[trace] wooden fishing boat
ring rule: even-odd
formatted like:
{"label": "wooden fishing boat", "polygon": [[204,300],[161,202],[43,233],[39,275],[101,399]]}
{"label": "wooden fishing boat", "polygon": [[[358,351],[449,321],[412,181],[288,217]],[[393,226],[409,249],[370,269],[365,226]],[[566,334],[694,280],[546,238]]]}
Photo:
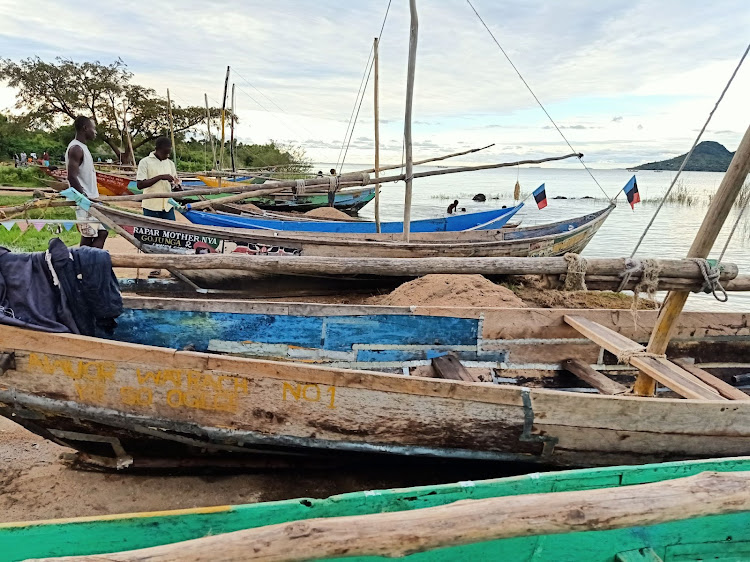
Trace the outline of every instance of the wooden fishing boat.
{"label": "wooden fishing boat", "polygon": [[[100,195],[108,196],[129,195],[133,192],[128,188],[131,181],[128,177],[96,171],[97,187]],[[63,182],[67,184],[67,171],[64,169],[59,169],[51,170],[47,167],[42,167],[43,171],[51,177],[57,182]]]}
{"label": "wooden fishing boat", "polygon": [[[173,544],[205,538],[221,541],[232,538],[222,534],[243,531],[243,552],[236,558],[231,543],[214,548],[211,560],[248,559],[271,554],[265,549],[269,543],[287,549],[288,559],[294,558],[298,548],[307,548],[305,558],[330,559],[337,554],[310,545],[300,533],[293,541],[281,533],[272,541],[260,546],[257,534],[277,530],[347,524],[352,548],[359,547],[357,528],[364,533],[374,530],[384,531],[377,523],[388,517],[404,524],[427,517],[438,508],[444,516],[439,533],[428,525],[412,536],[412,557],[421,560],[494,560],[576,562],[583,560],[602,562],[721,559],[740,560],[750,556],[750,512],[742,500],[731,507],[705,505],[706,498],[726,497],[715,486],[721,481],[728,496],[737,496],[746,480],[750,465],[748,457],[619,467],[563,471],[461,483],[348,493],[323,499],[301,498],[273,502],[18,523],[0,524],[0,549],[4,561],[11,562],[43,557],[105,555],[108,560],[120,560],[118,552],[172,544],[172,559],[185,559],[198,554],[203,543]],[[509,522],[503,526],[510,536],[491,536],[499,531],[490,519],[467,518],[476,531],[464,541],[451,541],[435,551],[430,537],[447,538],[449,517],[459,501],[481,511],[491,500],[497,510],[505,508],[512,519],[528,521],[532,512],[520,513],[521,503],[526,508],[542,505],[547,508],[525,532],[509,531]],[[629,519],[604,524],[591,521],[604,501],[610,509],[622,493],[630,499]],[[667,510],[660,502],[664,493],[680,489],[687,508],[681,513]],[[577,509],[579,516],[561,522],[566,511],[552,512],[551,505],[559,506],[562,499],[571,512]],[[703,484],[703,495],[700,501],[689,493],[695,479]],[[400,543],[392,540],[390,556],[394,555]],[[558,529],[548,529],[546,523],[557,521]],[[585,503],[586,509],[582,517],[580,507]],[[704,509],[696,514],[696,504]]]}
{"label": "wooden fishing boat", "polygon": [[[239,216],[227,213],[216,213],[186,210],[182,214],[192,223],[201,225],[224,228],[236,228],[281,231],[323,233],[369,233],[373,234],[377,232],[375,222],[367,221],[346,222],[336,221],[282,220],[268,217],[246,216]],[[488,230],[501,228],[524,206],[521,204],[513,207],[472,213],[461,213],[440,217],[411,221],[411,232],[456,232],[474,230]],[[381,222],[381,233],[403,233],[403,222]]]}
{"label": "wooden fishing boat", "polygon": [[[298,304],[265,305],[239,301],[127,300],[128,309],[114,337],[125,341],[0,327],[0,414],[36,433],[82,452],[82,459],[111,467],[163,464],[197,458],[206,463],[232,456],[239,464],[260,454],[316,458],[407,455],[421,457],[529,462],[555,466],[598,466],[739,455],[750,452],[750,402],[744,392],[731,384],[733,375],[744,373],[750,360],[750,340],[747,314],[684,313],[668,357],[698,361],[694,368],[722,390],[713,390],[665,359],[649,370],[672,372],[658,398],[626,396],[625,391],[644,361],[619,366],[616,357],[647,339],[657,313],[602,310],[399,308]],[[589,329],[608,336],[608,342],[581,336]],[[206,353],[202,350],[262,357],[258,359]],[[602,391],[581,390],[590,385]]]}
{"label": "wooden fishing boat", "polygon": [[[581,253],[614,208],[610,206],[600,211],[564,221],[529,227],[461,232],[414,233],[408,243],[404,242],[400,234],[368,234],[302,233],[245,229],[217,228],[156,219],[101,206],[96,206],[102,215],[133,237],[146,253],[194,253],[213,252],[279,256],[402,257],[558,256],[571,252]],[[233,270],[189,270],[183,270],[184,275],[199,286],[205,288],[240,290],[265,273]],[[327,271],[321,270],[318,276],[327,277]]]}

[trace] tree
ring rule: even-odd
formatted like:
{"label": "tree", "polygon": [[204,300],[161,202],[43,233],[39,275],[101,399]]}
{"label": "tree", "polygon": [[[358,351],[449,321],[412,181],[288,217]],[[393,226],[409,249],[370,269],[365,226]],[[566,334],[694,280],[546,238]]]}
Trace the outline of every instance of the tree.
{"label": "tree", "polygon": [[[123,118],[124,104],[127,108],[128,127],[131,133],[134,150],[162,135],[168,134],[169,129],[167,101],[150,88],[131,83],[133,75],[121,58],[107,65],[96,62],[77,63],[70,59],[58,58],[52,64],[34,56],[16,63],[8,59],[0,59],[0,80],[6,80],[9,86],[17,88],[16,109],[23,111],[25,120],[32,126],[52,128],[66,117],[72,119],[79,115],[87,115],[96,123],[99,137],[123,163],[134,163],[128,146]],[[205,120],[205,108],[196,106],[183,108],[172,105],[174,132],[178,136]],[[218,116],[221,111],[217,108],[211,108],[212,117]]]}

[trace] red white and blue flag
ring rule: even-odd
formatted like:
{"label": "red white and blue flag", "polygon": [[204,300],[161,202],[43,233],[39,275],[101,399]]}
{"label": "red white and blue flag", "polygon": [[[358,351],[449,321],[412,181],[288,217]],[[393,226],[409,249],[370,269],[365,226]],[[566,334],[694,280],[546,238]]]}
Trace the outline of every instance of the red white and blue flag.
{"label": "red white and blue flag", "polygon": [[547,200],[545,188],[545,184],[544,183],[533,192],[534,197],[539,209],[544,209],[547,205]]}
{"label": "red white and blue flag", "polygon": [[627,199],[632,209],[634,209],[634,205],[641,201],[635,175],[629,181],[624,188],[624,191],[627,197]]}

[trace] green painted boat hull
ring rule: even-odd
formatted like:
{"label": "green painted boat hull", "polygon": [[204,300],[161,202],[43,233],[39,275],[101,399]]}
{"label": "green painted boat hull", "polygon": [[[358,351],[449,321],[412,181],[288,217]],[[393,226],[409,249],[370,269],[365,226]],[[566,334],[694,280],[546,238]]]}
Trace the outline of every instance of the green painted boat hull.
{"label": "green painted boat hull", "polygon": [[[342,494],[325,499],[298,499],[274,502],[179,511],[15,524],[0,524],[0,561],[17,561],[25,558],[108,553],[148,547],[244,529],[319,517],[332,517],[400,511],[445,505],[460,500],[617,487],[655,482],[690,476],[705,471],[734,472],[750,470],[750,457],[732,459],[692,461],[636,466],[575,470],[445,485]],[[717,515],[642,527],[505,539],[434,550],[409,556],[410,560],[462,560],[607,561],[654,560],[641,551],[649,548],[664,561],[713,560],[750,560],[750,511],[729,515]],[[346,560],[376,560],[375,556]]]}

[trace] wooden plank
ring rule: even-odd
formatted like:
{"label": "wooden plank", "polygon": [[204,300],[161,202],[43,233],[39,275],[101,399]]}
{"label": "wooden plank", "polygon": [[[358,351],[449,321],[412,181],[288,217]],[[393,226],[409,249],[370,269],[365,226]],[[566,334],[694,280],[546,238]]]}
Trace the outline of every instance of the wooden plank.
{"label": "wooden plank", "polygon": [[[106,561],[116,562],[154,560],[217,561],[252,560],[281,561],[373,556],[395,558],[436,549],[517,537],[604,530],[654,525],[712,515],[739,513],[750,509],[750,495],[746,491],[750,481],[750,472],[720,473],[705,472],[695,476],[663,482],[606,489],[535,494],[457,502],[446,505],[398,512],[304,520],[243,530],[133,551],[105,554]],[[66,557],[67,562],[92,562],[102,560],[102,554]]]}
{"label": "wooden plank", "polygon": [[719,392],[723,397],[733,400],[739,400],[750,401],[750,397],[742,391],[727,383],[708,372],[690,363],[683,359],[675,359],[673,362]]}
{"label": "wooden plank", "polygon": [[[688,372],[667,360],[662,358],[635,355],[628,360],[629,364],[639,369],[683,397],[710,400],[726,400],[717,391]],[[580,316],[569,316],[564,317],[565,322],[596,343],[618,356],[628,353],[646,351],[643,346],[607,328]]]}
{"label": "wooden plank", "polygon": [[431,362],[433,367],[437,373],[438,377],[451,380],[461,380],[467,382],[481,382],[471,375],[467,369],[463,366],[458,358],[452,352],[448,354],[433,358]]}
{"label": "wooden plank", "polygon": [[562,367],[584,381],[588,383],[602,394],[613,395],[625,394],[629,389],[623,385],[613,381],[603,374],[590,367],[589,365],[578,359],[570,358],[562,362]]}

